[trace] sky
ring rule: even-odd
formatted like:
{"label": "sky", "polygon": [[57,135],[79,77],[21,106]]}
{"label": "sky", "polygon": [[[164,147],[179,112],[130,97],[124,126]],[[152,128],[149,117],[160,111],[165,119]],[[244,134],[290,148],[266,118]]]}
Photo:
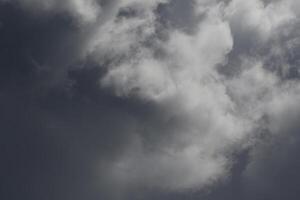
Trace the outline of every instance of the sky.
{"label": "sky", "polygon": [[299,200],[300,162],[298,155],[300,146],[300,0],[63,0],[0,0],[0,190],[0,199],[5,200],[211,200]]}

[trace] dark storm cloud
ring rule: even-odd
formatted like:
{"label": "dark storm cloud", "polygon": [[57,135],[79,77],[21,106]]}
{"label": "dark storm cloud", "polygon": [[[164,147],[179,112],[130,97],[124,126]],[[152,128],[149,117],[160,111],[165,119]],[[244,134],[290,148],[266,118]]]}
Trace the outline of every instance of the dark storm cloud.
{"label": "dark storm cloud", "polygon": [[6,199],[141,199],[251,199],[296,199],[300,196],[296,189],[299,163],[296,158],[299,144],[299,101],[300,97],[299,74],[299,10],[297,1],[265,1],[255,0],[247,2],[241,0],[223,1],[196,0],[192,1],[138,0],[99,1],[95,0],[40,1],[36,0],[0,0],[0,66],[1,190],[1,198]]}

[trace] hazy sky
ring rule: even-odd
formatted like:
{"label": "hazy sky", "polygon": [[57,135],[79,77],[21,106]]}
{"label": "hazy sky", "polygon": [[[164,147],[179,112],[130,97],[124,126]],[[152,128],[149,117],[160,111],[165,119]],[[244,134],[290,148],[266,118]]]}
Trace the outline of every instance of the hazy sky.
{"label": "hazy sky", "polygon": [[300,0],[0,0],[0,200],[238,200],[300,200],[300,161],[299,157],[300,147]]}

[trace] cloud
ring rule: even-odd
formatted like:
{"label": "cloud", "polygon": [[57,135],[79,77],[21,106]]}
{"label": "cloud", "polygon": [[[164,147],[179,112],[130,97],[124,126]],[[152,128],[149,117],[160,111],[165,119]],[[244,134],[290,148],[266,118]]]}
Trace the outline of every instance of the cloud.
{"label": "cloud", "polygon": [[100,1],[90,0],[86,1],[78,0],[68,0],[63,2],[55,0],[42,1],[34,0],[27,0],[23,1],[15,0],[7,0],[6,3],[14,3],[19,5],[25,9],[37,13],[43,14],[48,13],[53,14],[55,13],[66,12],[77,19],[83,22],[91,22],[95,21],[100,14],[101,12],[101,8]]}
{"label": "cloud", "polygon": [[[299,54],[299,13],[297,0],[262,1],[256,0],[246,2],[241,0],[223,1],[218,0],[212,1],[201,0],[189,1],[182,16],[174,11],[180,10],[180,3],[175,0],[116,0],[112,1],[92,0],[45,1],[31,0],[24,1],[6,0],[3,5],[20,6],[27,21],[36,21],[28,15],[38,16],[43,24],[31,25],[28,34],[24,29],[27,25],[17,24],[17,28],[25,32],[21,41],[24,49],[30,48],[26,61],[33,74],[27,75],[24,100],[36,99],[39,109],[35,113],[46,121],[41,126],[46,135],[53,133],[44,127],[52,126],[60,134],[66,134],[70,141],[65,148],[78,148],[79,159],[71,158],[71,163],[85,162],[78,171],[93,169],[88,175],[93,177],[90,184],[96,187],[108,187],[109,195],[121,195],[144,188],[169,191],[203,190],[228,178],[232,171],[235,161],[234,155],[249,149],[251,159],[244,173],[251,178],[265,166],[261,158],[268,150],[261,136],[287,138],[282,136],[294,128],[300,113],[297,104],[299,97]],[[10,99],[21,91],[10,92],[8,87],[3,95]],[[26,35],[36,31],[42,33],[35,39]],[[33,118],[30,124],[34,127],[42,121]],[[50,25],[51,20],[63,23],[56,27]],[[45,29],[54,30],[50,34],[40,30]],[[54,143],[62,138],[58,135]],[[121,191],[113,194],[112,190]],[[17,63],[16,70],[21,64]],[[71,156],[68,152],[65,157]]]}
{"label": "cloud", "polygon": [[299,99],[299,86],[294,86],[294,83],[290,83],[282,89],[270,103],[267,109],[267,120],[266,129],[270,133],[265,133],[266,137],[265,139],[261,139],[253,150],[250,155],[250,161],[243,173],[245,190],[249,199],[253,196],[253,192],[255,192],[257,199],[280,199],[284,198],[297,199],[299,194],[294,186],[299,183],[299,175],[298,171],[299,163],[295,156],[299,150],[299,107],[298,103]]}
{"label": "cloud", "polygon": [[[135,98],[152,102],[163,110],[165,117],[160,119],[147,119],[158,121],[162,130],[156,129],[157,124],[148,121],[137,135],[138,144],[133,144],[133,149],[116,164],[115,173],[125,173],[124,181],[128,184],[137,185],[146,184],[146,186],[171,189],[185,189],[204,186],[216,180],[227,171],[230,165],[224,152],[244,135],[243,121],[233,114],[234,106],[227,95],[223,84],[215,72],[215,65],[223,62],[226,55],[232,48],[232,40],[229,25],[225,22],[212,10],[208,17],[201,23],[195,35],[191,35],[178,31],[170,32],[168,40],[162,41],[158,38],[154,38],[162,49],[164,56],[155,56],[152,48],[137,43],[146,39],[148,34],[155,36],[155,27],[149,32],[136,36],[132,39],[122,40],[127,42],[127,51],[123,51],[123,48],[119,48],[126,58],[131,46],[141,49],[137,53],[133,52],[128,58],[120,61],[108,68],[108,72],[100,82],[103,87],[111,88],[117,96],[123,96],[127,98]],[[155,135],[154,137],[159,137],[158,144],[151,144],[146,134]],[[144,145],[154,145],[154,151],[144,152]],[[97,60],[102,60],[107,57],[98,54]],[[152,123],[153,128],[147,127],[147,123]],[[155,163],[155,171],[149,163]],[[156,24],[151,22],[149,26],[153,26]],[[134,26],[129,29],[134,31]],[[123,178],[120,174],[117,178]],[[126,32],[122,32],[124,37]]]}

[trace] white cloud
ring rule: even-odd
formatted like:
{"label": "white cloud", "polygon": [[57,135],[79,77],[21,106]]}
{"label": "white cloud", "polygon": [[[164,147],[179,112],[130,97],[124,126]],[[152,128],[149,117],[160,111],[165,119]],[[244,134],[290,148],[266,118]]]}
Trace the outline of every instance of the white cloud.
{"label": "white cloud", "polygon": [[[294,95],[285,96],[282,90],[288,84],[273,71],[266,69],[265,57],[274,50],[268,46],[271,40],[281,40],[282,27],[294,26],[300,12],[296,9],[297,1],[275,1],[267,4],[259,0],[248,1],[234,0],[226,4],[219,1],[196,1],[194,12],[198,23],[193,32],[189,33],[162,25],[155,9],[161,3],[168,3],[163,0],[120,0],[111,2],[91,0],[87,1],[80,0],[56,1],[27,0],[18,2],[27,8],[57,12],[66,12],[79,21],[82,26],[87,29],[80,33],[85,37],[82,47],[84,54],[104,68],[107,72],[99,82],[99,90],[105,88],[118,97],[152,103],[160,115],[150,116],[146,119],[137,119],[139,124],[126,151],[110,164],[110,171],[103,175],[117,182],[121,188],[126,185],[130,188],[141,186],[178,190],[204,187],[227,176],[232,163],[231,153],[237,149],[241,150],[248,144],[247,139],[254,135],[263,117],[268,115],[271,120],[266,126],[271,132],[278,132],[278,125],[287,124],[281,117],[286,104],[295,106]],[[244,58],[237,74],[231,78],[218,72],[218,67],[226,68],[228,56],[241,42],[245,51],[234,51],[233,58]],[[268,53],[261,55],[250,52],[253,43],[262,48],[266,48]],[[133,11],[133,16],[119,17],[119,10]],[[296,92],[299,84],[296,80],[287,91]],[[149,136],[157,138],[158,142],[150,140]]]}
{"label": "white cloud", "polygon": [[68,0],[64,1],[52,0],[43,1],[37,0],[8,0],[4,2],[16,3],[18,4],[26,10],[31,11],[35,13],[42,14],[46,14],[67,13],[78,20],[78,22],[82,23],[86,23],[95,22],[100,14],[102,10],[101,5],[100,6],[101,1],[93,0]]}
{"label": "white cloud", "polygon": [[[126,57],[131,50],[129,46],[134,46],[139,49],[137,53],[132,53],[129,58],[112,64],[102,82],[102,86],[110,88],[118,95],[130,98],[136,97],[147,101],[152,101],[159,106],[163,107],[164,112],[167,117],[161,125],[164,130],[148,127],[144,127],[142,132],[136,132],[138,143],[132,144],[129,152],[120,158],[113,169],[116,179],[120,178],[128,185],[144,185],[152,187],[176,190],[204,187],[226,176],[231,163],[228,151],[241,141],[248,132],[248,125],[234,113],[234,104],[226,93],[226,89],[216,71],[216,65],[224,62],[227,54],[232,48],[233,42],[228,24],[214,10],[209,12],[207,18],[199,24],[196,32],[191,35],[178,31],[169,31],[169,39],[162,41],[157,38],[155,40],[162,49],[164,55],[156,56],[153,49],[140,44],[145,38],[141,36],[125,40],[131,45],[125,45],[127,51],[123,50],[122,41],[119,49]],[[146,133],[152,134],[157,131],[160,136],[163,144],[155,147],[153,151],[146,152],[143,142],[150,142],[144,139]],[[179,129],[173,128],[173,124],[179,121]],[[99,56],[98,60],[102,60],[103,51],[99,51]],[[155,38],[155,31],[150,32]],[[123,31],[124,37],[128,34]],[[135,33],[133,25],[131,30]],[[153,27],[156,23],[150,23]],[[130,20],[126,21],[130,24]]]}
{"label": "white cloud", "polygon": [[[133,185],[145,184],[152,187],[165,188],[177,190],[189,188],[201,188],[227,175],[231,163],[230,152],[238,146],[242,148],[250,143],[246,139],[256,135],[255,130],[262,128],[260,121],[269,113],[270,103],[276,99],[281,102],[279,89],[282,84],[276,73],[265,69],[264,58],[250,55],[245,57],[241,72],[235,77],[229,79],[218,73],[216,69],[217,65],[226,63],[226,56],[232,49],[235,41],[231,34],[249,35],[261,46],[268,45],[268,41],[276,37],[275,29],[280,31],[282,26],[291,25],[297,19],[290,6],[291,5],[280,1],[265,5],[260,1],[245,2],[236,0],[227,5],[216,3],[199,2],[200,11],[206,13],[206,17],[199,21],[198,27],[194,33],[190,34],[184,33],[178,30],[168,30],[169,39],[158,42],[165,54],[156,58],[154,50],[141,45],[137,47],[141,51],[120,64],[114,64],[103,81],[104,85],[112,89],[119,95],[129,98],[136,97],[153,101],[157,104],[165,107],[164,112],[168,113],[169,120],[176,118],[181,122],[180,129],[168,131],[153,129],[147,130],[146,133],[159,130],[159,134],[172,138],[168,141],[164,136],[159,136],[165,141],[158,152],[145,152],[142,141],[138,147],[121,158],[114,169],[124,174],[123,179]],[[143,138],[143,133],[137,133],[137,137]],[[270,121],[270,132],[274,131]],[[135,40],[129,40],[134,44]],[[151,33],[155,36],[155,31]]]}

